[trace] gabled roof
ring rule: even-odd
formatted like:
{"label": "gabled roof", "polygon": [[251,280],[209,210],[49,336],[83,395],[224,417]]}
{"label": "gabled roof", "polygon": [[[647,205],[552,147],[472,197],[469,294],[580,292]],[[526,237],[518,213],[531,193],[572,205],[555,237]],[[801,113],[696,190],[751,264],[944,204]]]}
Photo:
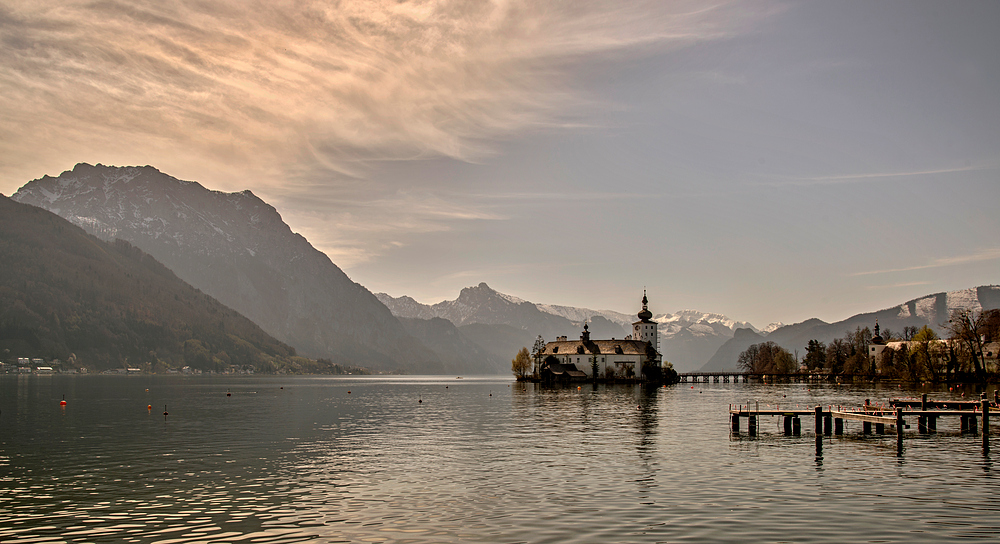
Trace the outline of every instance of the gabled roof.
{"label": "gabled roof", "polygon": [[586,373],[579,370],[574,364],[550,363],[547,367],[547,371],[556,376],[566,375],[571,378],[586,378]]}
{"label": "gabled roof", "polygon": [[645,341],[635,340],[593,340],[585,342],[581,340],[574,340],[570,341],[556,341],[547,343],[541,354],[544,357],[550,355],[560,356],[565,355],[612,355],[616,354],[635,355],[646,355],[649,343]]}

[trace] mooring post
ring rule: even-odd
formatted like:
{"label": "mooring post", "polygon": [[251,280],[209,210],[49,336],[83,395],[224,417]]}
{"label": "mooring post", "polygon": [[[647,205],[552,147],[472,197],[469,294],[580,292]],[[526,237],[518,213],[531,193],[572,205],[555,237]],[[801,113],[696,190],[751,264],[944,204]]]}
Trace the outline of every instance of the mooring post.
{"label": "mooring post", "polygon": [[981,400],[982,420],[982,437],[984,454],[989,454],[989,401],[984,398]]}
{"label": "mooring post", "polygon": [[927,408],[927,395],[928,394],[924,393],[921,398],[921,410],[926,412]]}
{"label": "mooring post", "polygon": [[792,427],[791,416],[785,415],[787,416],[783,416],[783,426],[784,434],[787,436],[792,434]]}
{"label": "mooring post", "polygon": [[832,416],[829,412],[824,415],[824,434],[827,436],[831,436],[832,432]]}
{"label": "mooring post", "polygon": [[927,420],[928,428],[928,432],[931,433],[935,433],[936,431],[936,425],[937,417],[935,416],[928,416],[928,422]]}
{"label": "mooring post", "polygon": [[739,434],[740,430],[740,413],[731,414],[731,432],[734,434]]}
{"label": "mooring post", "polygon": [[918,416],[918,434],[927,434],[928,430],[927,419],[928,421],[928,416],[920,415],[922,416]]}
{"label": "mooring post", "polygon": [[793,435],[797,436],[801,436],[801,423],[800,419],[797,415],[792,417],[792,423]]}
{"label": "mooring post", "polygon": [[834,418],[834,431],[835,435],[840,436],[844,434],[844,418]]}
{"label": "mooring post", "polygon": [[902,455],[903,451],[903,433],[904,429],[903,412],[902,408],[896,408],[896,419],[897,449],[897,455]]}
{"label": "mooring post", "polygon": [[754,415],[748,415],[748,436],[753,437],[757,435],[757,417]]}
{"label": "mooring post", "polygon": [[818,405],[815,408],[815,433],[818,437],[823,434],[823,415],[822,406]]}

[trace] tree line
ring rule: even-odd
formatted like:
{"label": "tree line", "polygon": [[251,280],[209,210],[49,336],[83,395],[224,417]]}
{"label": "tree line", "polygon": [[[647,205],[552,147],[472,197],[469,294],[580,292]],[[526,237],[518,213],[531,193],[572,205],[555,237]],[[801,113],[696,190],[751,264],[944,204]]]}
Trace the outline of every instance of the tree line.
{"label": "tree line", "polygon": [[900,332],[884,329],[880,331],[881,342],[886,348],[872,352],[873,332],[867,327],[859,327],[827,343],[814,339],[808,341],[805,354],[801,361],[788,350],[771,341],[752,345],[738,356],[737,364],[740,370],[751,373],[766,374],[820,373],[836,375],[865,375],[913,382],[986,381],[1000,377],[1000,369],[988,367],[987,360],[996,360],[996,343],[1000,341],[1000,309],[981,310],[965,308],[954,310],[948,321],[941,325],[946,336],[942,338],[930,327],[905,326]]}

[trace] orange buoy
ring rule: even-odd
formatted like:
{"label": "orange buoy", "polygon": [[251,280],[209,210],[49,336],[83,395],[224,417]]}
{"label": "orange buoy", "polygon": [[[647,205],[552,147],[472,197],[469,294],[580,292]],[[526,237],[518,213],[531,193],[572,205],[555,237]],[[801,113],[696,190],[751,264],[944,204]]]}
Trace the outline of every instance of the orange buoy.
{"label": "orange buoy", "polygon": [[151,411],[151,407],[152,409],[151,405],[147,405],[147,410],[150,411]]}
{"label": "orange buoy", "polygon": [[64,396],[63,394],[62,399],[60,402],[60,406],[66,406],[67,404],[67,403],[65,399],[65,394]]}

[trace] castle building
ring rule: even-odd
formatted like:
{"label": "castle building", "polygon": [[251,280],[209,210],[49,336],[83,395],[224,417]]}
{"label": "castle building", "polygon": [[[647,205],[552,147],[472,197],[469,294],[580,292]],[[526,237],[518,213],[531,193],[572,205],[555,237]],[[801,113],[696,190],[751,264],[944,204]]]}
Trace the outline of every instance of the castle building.
{"label": "castle building", "polygon": [[648,309],[648,300],[644,291],[641,310],[636,316],[640,319],[633,324],[633,335],[624,339],[596,340],[591,339],[588,325],[584,325],[583,332],[578,340],[569,340],[565,337],[559,337],[556,341],[548,342],[541,353],[542,363],[540,371],[545,378],[571,381],[596,378],[613,379],[642,379],[645,371],[651,366],[660,367],[662,358],[658,350],[658,340],[657,323],[651,320],[652,314]]}

